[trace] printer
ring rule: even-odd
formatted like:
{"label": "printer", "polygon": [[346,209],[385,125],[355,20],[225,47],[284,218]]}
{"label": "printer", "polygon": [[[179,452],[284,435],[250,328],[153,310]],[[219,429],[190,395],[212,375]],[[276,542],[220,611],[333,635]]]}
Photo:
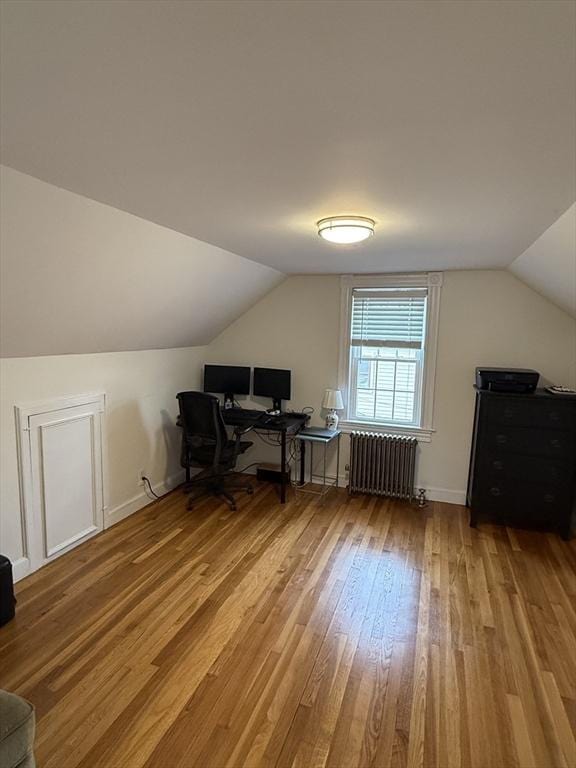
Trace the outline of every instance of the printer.
{"label": "printer", "polygon": [[493,368],[477,367],[475,377],[475,385],[477,389],[511,393],[531,393],[535,391],[540,377],[540,375],[537,371],[529,369]]}

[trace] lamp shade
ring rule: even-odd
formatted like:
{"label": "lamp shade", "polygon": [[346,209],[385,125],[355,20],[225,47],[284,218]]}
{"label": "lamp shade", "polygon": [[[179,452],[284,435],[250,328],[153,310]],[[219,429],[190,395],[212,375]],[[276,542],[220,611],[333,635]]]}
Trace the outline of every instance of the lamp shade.
{"label": "lamp shade", "polygon": [[344,407],[342,395],[340,390],[336,389],[326,389],[325,392],[322,404],[322,407],[326,409],[342,410]]}

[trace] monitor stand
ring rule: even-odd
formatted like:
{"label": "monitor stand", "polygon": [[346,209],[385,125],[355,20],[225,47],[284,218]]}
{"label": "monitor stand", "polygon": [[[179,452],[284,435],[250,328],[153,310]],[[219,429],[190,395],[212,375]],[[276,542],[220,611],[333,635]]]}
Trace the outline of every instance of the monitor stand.
{"label": "monitor stand", "polygon": [[267,412],[268,414],[273,416],[277,416],[281,415],[282,412],[281,407],[281,400],[279,399],[274,398],[273,401],[273,405],[272,409],[268,409]]}

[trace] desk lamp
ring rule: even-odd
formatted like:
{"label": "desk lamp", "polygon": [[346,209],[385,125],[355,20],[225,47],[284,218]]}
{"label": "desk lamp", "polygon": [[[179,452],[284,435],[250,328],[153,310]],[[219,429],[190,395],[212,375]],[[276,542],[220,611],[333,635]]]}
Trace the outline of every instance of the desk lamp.
{"label": "desk lamp", "polygon": [[327,429],[334,431],[337,429],[339,417],[336,411],[339,410],[343,410],[344,406],[341,391],[336,389],[326,389],[322,403],[322,407],[329,410],[325,422]]}

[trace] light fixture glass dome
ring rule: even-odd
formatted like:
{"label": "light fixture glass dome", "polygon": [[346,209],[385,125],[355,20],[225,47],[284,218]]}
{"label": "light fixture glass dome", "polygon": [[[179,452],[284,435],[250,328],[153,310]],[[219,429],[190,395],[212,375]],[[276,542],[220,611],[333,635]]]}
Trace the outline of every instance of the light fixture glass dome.
{"label": "light fixture glass dome", "polygon": [[323,218],[317,222],[318,230],[318,234],[324,239],[334,243],[343,244],[349,244],[359,242],[368,238],[374,234],[375,221],[369,218],[360,216],[340,216]]}

